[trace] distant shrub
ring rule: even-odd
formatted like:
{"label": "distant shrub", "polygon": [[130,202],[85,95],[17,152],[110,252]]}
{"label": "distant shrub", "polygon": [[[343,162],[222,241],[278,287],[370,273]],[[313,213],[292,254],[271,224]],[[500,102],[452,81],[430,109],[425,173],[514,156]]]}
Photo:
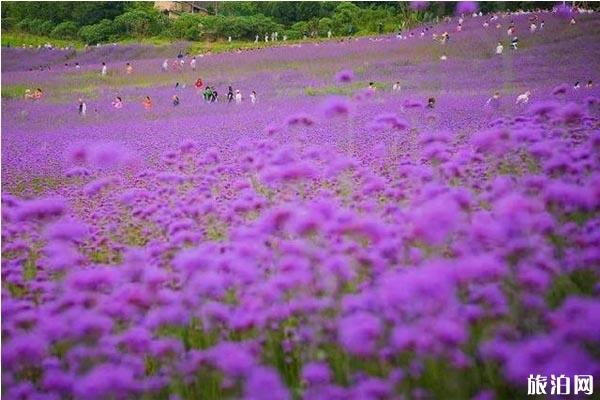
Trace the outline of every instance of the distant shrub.
{"label": "distant shrub", "polygon": [[98,23],[91,25],[87,25],[81,28],[78,33],[82,40],[89,44],[94,44],[109,41],[110,39],[115,37],[116,31],[113,22],[107,19],[104,19]]}
{"label": "distant shrub", "polygon": [[134,9],[120,15],[114,19],[114,28],[117,34],[136,37],[145,37],[158,34],[167,25],[166,16],[154,9]]}
{"label": "distant shrub", "polygon": [[197,15],[185,13],[178,18],[174,20],[170,23],[169,32],[172,37],[179,39],[198,40],[200,33],[199,25],[201,21]]}
{"label": "distant shrub", "polygon": [[36,27],[36,29],[34,33],[45,36],[51,35],[50,34],[56,25],[51,21],[45,21],[40,24],[40,25]]}
{"label": "distant shrub", "polygon": [[302,34],[299,32],[298,31],[289,29],[284,31],[283,34],[284,35],[290,40],[295,40],[300,39],[302,38]]}
{"label": "distant shrub", "polygon": [[5,17],[7,18],[2,18],[1,23],[2,30],[8,30],[13,29],[17,26],[18,22],[18,18],[9,17]]}
{"label": "distant shrub", "polygon": [[50,32],[50,36],[57,39],[73,39],[77,37],[78,29],[75,23],[71,21],[67,21],[59,24]]}
{"label": "distant shrub", "polygon": [[32,22],[36,21],[29,18],[24,18],[26,19],[21,20],[16,26],[19,30],[27,32],[31,32],[31,28]]}
{"label": "distant shrub", "polygon": [[328,31],[332,29],[333,27],[333,21],[331,18],[325,17],[321,18],[318,22],[318,29],[319,35],[324,36],[326,36]]}

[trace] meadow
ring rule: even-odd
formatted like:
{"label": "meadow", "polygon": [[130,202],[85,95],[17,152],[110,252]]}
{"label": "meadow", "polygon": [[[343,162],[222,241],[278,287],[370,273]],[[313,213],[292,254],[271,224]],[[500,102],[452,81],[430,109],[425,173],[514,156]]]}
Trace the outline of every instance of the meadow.
{"label": "meadow", "polygon": [[[2,392],[7,399],[497,399],[527,398],[529,374],[600,377],[600,22],[598,13],[572,14],[541,12],[499,16],[486,27],[491,15],[465,16],[461,32],[456,31],[458,17],[438,24],[419,27],[399,38],[394,35],[285,45],[255,50],[202,55],[194,72],[187,63],[181,72],[160,70],[165,57],[171,61],[188,46],[108,45],[81,50],[2,48]],[[193,85],[198,77],[219,91],[219,102],[206,104]],[[520,47],[512,51],[506,29],[514,20]],[[229,85],[245,95],[241,104],[226,102]],[[41,100],[23,99],[25,90],[40,87],[44,93]],[[530,33],[529,20],[534,14],[545,22],[544,28]],[[528,104],[514,104],[518,94],[532,92]],[[431,39],[447,30],[451,38],[444,44]],[[86,115],[78,114],[78,97],[87,103]],[[151,111],[141,104],[146,95],[154,99]],[[124,107],[116,110],[110,101],[122,96]],[[501,95],[494,106],[485,103],[496,91]],[[498,41],[504,43],[503,55],[494,54]],[[102,61],[108,64],[108,76],[100,76]],[[176,108],[170,103],[174,94],[182,101]],[[247,97],[256,90],[256,105]]]}

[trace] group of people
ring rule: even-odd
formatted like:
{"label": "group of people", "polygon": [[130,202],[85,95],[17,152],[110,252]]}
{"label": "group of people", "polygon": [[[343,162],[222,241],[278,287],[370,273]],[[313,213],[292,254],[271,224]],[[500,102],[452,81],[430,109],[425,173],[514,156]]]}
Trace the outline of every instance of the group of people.
{"label": "group of people", "polygon": [[30,100],[40,100],[43,96],[43,92],[41,88],[36,88],[33,92],[29,89],[25,90],[24,98]]}
{"label": "group of people", "polygon": [[[195,85],[199,90],[202,95],[205,102],[210,103],[218,102],[218,91],[213,87],[208,85],[202,89],[203,85],[201,79],[199,78]],[[237,104],[241,104],[243,100],[242,92],[239,89],[234,91],[231,85],[229,86],[227,96],[227,102],[230,103],[234,102]],[[85,116],[87,113],[87,104],[82,98],[78,98],[78,111],[81,116]],[[113,100],[111,104],[114,109],[122,109],[124,105],[124,102],[121,96],[116,96]],[[142,104],[145,110],[149,111],[153,109],[153,99],[149,96],[145,96]],[[26,98],[30,98],[34,99],[41,98],[42,91],[38,87],[32,96],[29,90],[26,93]],[[181,98],[176,94],[171,97],[171,102],[174,107],[181,105]],[[258,99],[256,91],[252,91],[249,97],[252,104],[256,104]],[[183,87],[177,82],[175,88]]]}
{"label": "group of people", "polygon": [[[499,91],[496,91],[485,103],[485,105],[491,107],[495,109],[499,108],[500,104],[500,100],[501,96]],[[518,95],[515,101],[515,105],[521,105],[529,103],[531,95],[531,91],[528,90]],[[593,81],[589,79],[584,88],[591,89],[593,86]],[[576,81],[573,87],[574,90],[578,90],[581,86],[579,81]]]}

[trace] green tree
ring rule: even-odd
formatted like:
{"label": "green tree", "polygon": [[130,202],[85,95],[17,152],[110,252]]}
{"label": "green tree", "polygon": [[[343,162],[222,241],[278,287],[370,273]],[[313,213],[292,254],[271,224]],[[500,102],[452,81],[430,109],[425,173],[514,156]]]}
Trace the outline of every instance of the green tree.
{"label": "green tree", "polygon": [[93,44],[105,42],[110,40],[114,38],[116,31],[112,21],[107,19],[104,19],[98,23],[91,25],[87,25],[83,27],[79,30],[79,35],[85,42],[89,44]]}
{"label": "green tree", "polygon": [[154,9],[149,10],[139,9],[133,9],[120,15],[114,19],[114,24],[116,31],[120,34],[141,38],[158,34],[161,30],[166,25],[165,16]]}
{"label": "green tree", "polygon": [[54,38],[61,39],[75,39],[77,36],[78,29],[76,25],[73,21],[66,21],[59,24],[51,31],[50,36]]}
{"label": "green tree", "polygon": [[336,7],[335,12],[333,16],[333,23],[334,29],[337,34],[343,35],[347,35],[352,34],[356,31],[357,21],[359,17],[360,11],[359,7],[352,3],[346,2],[342,2]]}
{"label": "green tree", "polygon": [[327,32],[333,28],[333,21],[332,19],[328,17],[323,17],[325,18],[321,18],[318,22],[318,28],[319,34],[323,36],[327,35]]}

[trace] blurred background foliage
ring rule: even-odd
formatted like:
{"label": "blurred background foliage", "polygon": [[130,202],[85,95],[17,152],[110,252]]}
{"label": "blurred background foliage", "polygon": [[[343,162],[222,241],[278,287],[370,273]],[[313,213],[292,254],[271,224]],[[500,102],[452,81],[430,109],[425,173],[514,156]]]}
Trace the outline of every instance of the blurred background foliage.
{"label": "blurred background foliage", "polygon": [[[157,38],[172,40],[209,41],[227,40],[230,36],[235,41],[254,40],[257,34],[262,40],[267,33],[278,32],[279,41],[285,36],[292,40],[307,38],[326,37],[329,31],[335,36],[365,35],[394,32],[428,21],[432,21],[453,13],[457,2],[430,2],[422,10],[414,10],[408,2],[375,2],[371,1],[349,2],[202,2],[205,13],[182,13],[176,18],[170,18],[154,6],[154,2],[99,2],[2,2],[2,33],[17,33],[43,36],[60,40],[77,40],[89,44],[112,42],[123,40]],[[482,12],[524,9],[551,8],[556,2],[479,2]]]}

